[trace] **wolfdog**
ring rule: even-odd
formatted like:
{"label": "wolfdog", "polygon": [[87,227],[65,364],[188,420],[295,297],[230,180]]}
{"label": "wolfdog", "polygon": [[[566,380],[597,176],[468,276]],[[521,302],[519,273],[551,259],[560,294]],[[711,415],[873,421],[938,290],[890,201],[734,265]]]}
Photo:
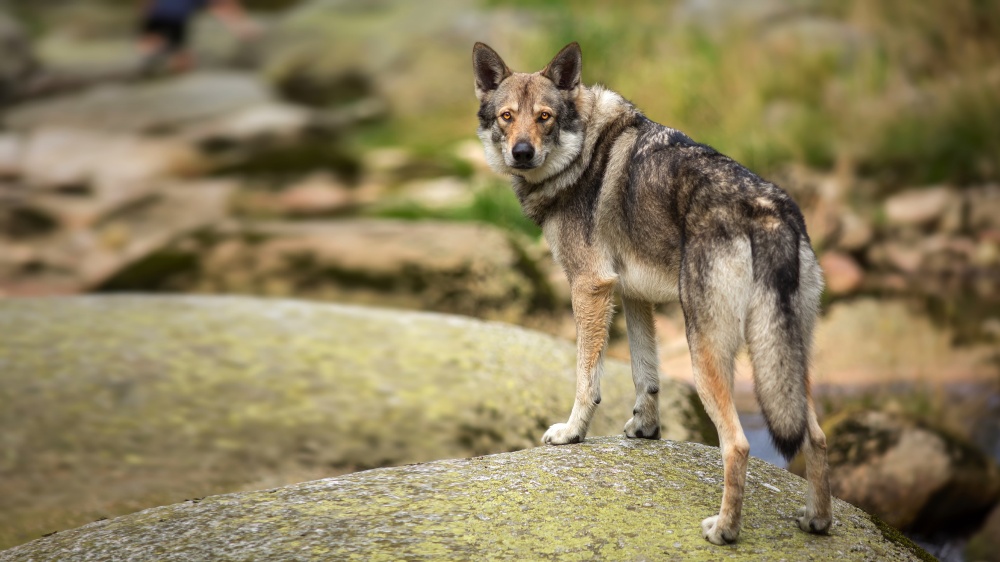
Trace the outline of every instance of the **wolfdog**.
{"label": "wolfdog", "polygon": [[567,422],[551,425],[541,440],[554,445],[582,442],[601,398],[600,381],[616,286],[620,292],[626,321],[636,399],[633,416],[623,427],[626,437],[660,439],[659,380],[653,318],[653,304],[679,300],[684,316],[697,392],[718,431],[724,464],[724,485],[720,513],[701,522],[703,537],[717,545],[735,542],[739,533],[749,447],[732,398],[735,355],[745,342],[753,365],[756,396],[776,447],[788,459],[804,448],[809,494],[796,519],[802,530],[824,534],[832,523],[825,436],[817,421],[810,393],[809,354],[823,280],[800,210],[785,191],[762,179],[732,159],[674,129],[653,122],[620,95],[604,87],[581,85],[582,52],[575,41],[561,50],[541,72],[514,73],[491,47],[477,42],[472,52],[476,95],[480,103],[478,134],[492,170],[510,177],[524,214],[537,223],[568,278],[577,333],[576,398]]}

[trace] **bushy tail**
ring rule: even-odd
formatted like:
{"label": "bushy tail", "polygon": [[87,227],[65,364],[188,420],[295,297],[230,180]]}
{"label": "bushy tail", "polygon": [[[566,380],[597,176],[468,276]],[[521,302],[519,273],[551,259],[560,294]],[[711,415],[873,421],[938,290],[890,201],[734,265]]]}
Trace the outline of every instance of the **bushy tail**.
{"label": "bushy tail", "polygon": [[788,461],[798,453],[807,432],[808,417],[808,366],[813,326],[817,312],[819,295],[822,289],[822,277],[814,255],[806,240],[790,228],[762,229],[755,234],[754,269],[754,300],[749,311],[746,337],[754,372],[755,393],[775,446]]}

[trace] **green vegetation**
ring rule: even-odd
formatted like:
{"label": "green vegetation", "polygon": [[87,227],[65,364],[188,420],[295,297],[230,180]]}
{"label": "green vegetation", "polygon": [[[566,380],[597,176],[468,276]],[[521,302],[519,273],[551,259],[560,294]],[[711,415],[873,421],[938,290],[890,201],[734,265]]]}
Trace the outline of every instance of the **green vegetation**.
{"label": "green vegetation", "polygon": [[412,203],[401,204],[387,207],[376,211],[376,216],[414,220],[431,218],[445,220],[486,222],[513,231],[525,233],[533,237],[539,236],[541,232],[537,225],[524,217],[517,200],[509,186],[500,179],[477,190],[472,201],[466,206],[443,209],[431,209]]}
{"label": "green vegetation", "polygon": [[1000,134],[995,126],[1000,120],[1000,96],[978,84],[952,93],[928,111],[917,108],[908,109],[888,123],[878,140],[875,150],[865,163],[867,172],[890,182],[917,178],[926,183],[956,182],[961,184],[1000,177]]}
{"label": "green vegetation", "polygon": [[[969,183],[1000,179],[1000,95],[1000,3],[977,0],[959,0],[947,3],[923,3],[904,0],[824,0],[793,2],[771,17],[720,12],[707,20],[685,19],[679,2],[644,1],[625,3],[593,1],[557,3],[536,0],[488,1],[489,8],[522,10],[540,21],[540,36],[523,44],[519,52],[501,52],[516,70],[540,69],[560,47],[574,40],[584,48],[584,81],[606,83],[636,103],[651,119],[679,128],[767,175],[793,161],[825,170],[840,163],[880,182],[888,192],[905,186],[942,182]],[[468,137],[474,119],[451,108],[399,119],[397,141],[434,143]],[[422,131],[420,141],[404,131],[408,129]],[[433,140],[426,137],[430,122],[435,128]]]}

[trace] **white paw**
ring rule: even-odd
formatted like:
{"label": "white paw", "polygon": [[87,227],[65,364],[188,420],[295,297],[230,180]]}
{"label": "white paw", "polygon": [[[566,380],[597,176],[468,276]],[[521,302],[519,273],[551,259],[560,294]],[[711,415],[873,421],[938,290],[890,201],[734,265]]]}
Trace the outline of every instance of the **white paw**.
{"label": "white paw", "polygon": [[625,424],[624,431],[627,438],[643,438],[657,440],[661,439],[661,433],[659,423],[655,420],[651,423],[645,423],[642,421],[637,421],[635,416]]}
{"label": "white paw", "polygon": [[740,529],[721,529],[718,524],[719,514],[711,517],[704,519],[701,524],[703,537],[710,542],[717,545],[725,545],[735,542]]}
{"label": "white paw", "polygon": [[558,423],[553,425],[547,430],[542,439],[543,443],[551,445],[559,445],[583,442],[584,436],[577,428],[572,427],[568,424],[564,423]]}
{"label": "white paw", "polygon": [[827,534],[832,523],[832,518],[828,516],[826,517],[820,517],[805,507],[798,509],[797,516],[797,521],[800,528],[804,531],[812,533]]}

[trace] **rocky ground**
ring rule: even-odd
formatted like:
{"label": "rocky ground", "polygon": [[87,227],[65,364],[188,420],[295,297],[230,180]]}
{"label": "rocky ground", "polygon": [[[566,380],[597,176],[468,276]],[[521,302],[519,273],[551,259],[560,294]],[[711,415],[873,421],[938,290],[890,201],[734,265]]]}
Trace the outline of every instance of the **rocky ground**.
{"label": "rocky ground", "polygon": [[[517,450],[538,444],[545,429],[569,412],[575,350],[571,343],[513,326],[460,317],[287,300],[226,297],[133,295],[0,300],[0,357],[0,441],[4,451],[0,464],[0,547],[26,541],[42,533],[193,497],[281,485],[369,468]],[[661,386],[662,434],[668,439],[718,442],[690,386],[666,379]],[[634,403],[627,363],[611,360],[607,366],[608,384],[591,435],[620,434]]]}
{"label": "rocky ground", "polygon": [[[513,219],[510,194],[486,168],[474,135],[474,106],[466,73],[468,45],[482,39],[501,49],[529,36],[538,23],[522,12],[500,9],[490,12],[454,3],[421,10],[391,1],[377,17],[361,9],[339,11],[335,2],[315,0],[290,11],[260,16],[263,35],[252,46],[238,43],[209,21],[198,23],[200,69],[187,75],[137,78],[131,37],[121,33],[123,16],[89,4],[60,3],[39,27],[49,31],[36,37],[0,3],[0,40],[10,54],[0,61],[0,99],[7,101],[0,129],[0,297],[50,296],[129,291],[257,295],[367,304],[457,314],[524,325],[567,339],[574,336],[566,283],[537,232]],[[1000,372],[1000,188],[996,184],[883,186],[859,176],[848,162],[829,172],[791,166],[775,179],[800,202],[828,282],[812,374],[821,409],[828,415],[872,407],[915,416],[998,457],[1000,448],[1000,409],[995,399]],[[429,149],[358,141],[389,120],[407,119],[428,105],[454,107],[469,113],[468,141]],[[657,314],[662,372],[668,377],[690,381],[690,362],[679,308],[663,307]],[[749,366],[742,361],[738,381],[742,410],[754,411]],[[623,320],[617,319],[609,355],[627,359]],[[429,91],[413,85],[426,82],[455,85]],[[360,40],[371,35],[386,38],[374,44]]]}
{"label": "rocky ground", "polygon": [[161,507],[55,534],[0,553],[0,561],[11,562],[42,559],[115,560],[265,559],[270,560],[525,559],[593,560],[718,559],[765,561],[794,560],[934,560],[886,524],[839,499],[832,503],[834,522],[829,535],[807,534],[798,529],[793,515],[805,500],[805,481],[760,460],[750,459],[740,541],[731,546],[717,547],[701,538],[700,519],[717,511],[720,483],[714,474],[722,468],[718,449],[696,444],[604,437],[576,445],[542,448],[470,459],[449,460],[384,469],[257,492],[215,496]]}

